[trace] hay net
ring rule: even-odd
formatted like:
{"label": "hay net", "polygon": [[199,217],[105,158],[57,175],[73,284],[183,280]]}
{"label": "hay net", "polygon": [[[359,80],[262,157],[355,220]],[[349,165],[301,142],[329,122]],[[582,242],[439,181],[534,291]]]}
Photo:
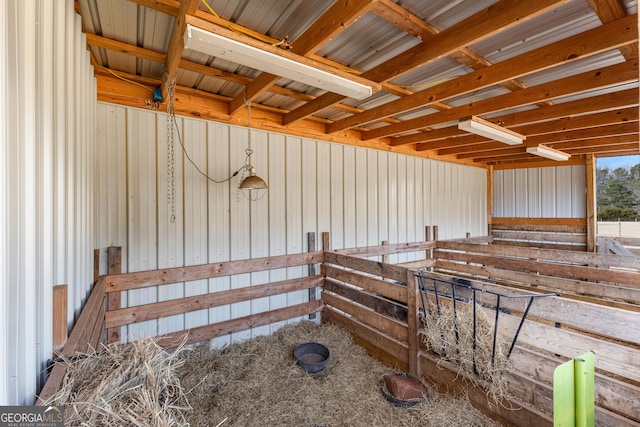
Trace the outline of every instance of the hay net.
{"label": "hay net", "polygon": [[509,367],[508,360],[532,304],[537,297],[557,295],[555,294],[524,294],[500,293],[480,288],[481,282],[420,270],[415,273],[418,281],[422,306],[420,310],[425,346],[443,360],[458,365],[460,371],[491,384],[504,382],[503,374]]}

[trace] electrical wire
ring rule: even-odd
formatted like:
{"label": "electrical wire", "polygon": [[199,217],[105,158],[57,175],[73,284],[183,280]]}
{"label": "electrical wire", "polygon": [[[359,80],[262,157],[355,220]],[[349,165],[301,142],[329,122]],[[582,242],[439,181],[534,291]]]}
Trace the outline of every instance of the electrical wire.
{"label": "electrical wire", "polygon": [[[283,45],[288,49],[292,47],[287,41],[288,36],[281,41],[273,43],[271,39],[258,33],[251,32],[240,26],[235,25],[229,22],[226,26],[232,31],[246,35],[274,46],[278,46]],[[219,19],[222,19],[213,9],[206,0],[200,0],[206,7],[213,16]]]}
{"label": "electrical wire", "polygon": [[152,89],[142,84],[132,80],[123,77],[118,75],[112,70],[108,68],[103,65],[100,65],[101,67],[116,77],[122,80],[130,83],[135,84],[145,89],[151,91],[149,92],[154,93],[154,89]]}
{"label": "electrical wire", "polygon": [[227,178],[222,180],[216,180],[212,178],[202,171],[191,158],[188,153],[183,143],[180,132],[178,124],[176,118],[175,113],[171,113],[172,120],[174,121],[176,131],[178,136],[178,140],[184,154],[187,159],[199,173],[203,176],[208,180],[218,184],[224,183],[229,181],[240,173],[244,169],[247,167],[244,165]]}

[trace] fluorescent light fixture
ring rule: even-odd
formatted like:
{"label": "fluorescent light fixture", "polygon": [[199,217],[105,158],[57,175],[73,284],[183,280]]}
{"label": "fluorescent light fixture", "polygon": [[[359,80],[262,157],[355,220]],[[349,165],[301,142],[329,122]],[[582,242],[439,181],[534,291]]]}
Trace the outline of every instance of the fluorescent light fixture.
{"label": "fluorescent light fixture", "polygon": [[558,161],[564,161],[568,160],[571,156],[570,154],[543,145],[539,145],[535,147],[527,147],[526,151],[528,153],[547,158]]}
{"label": "fluorescent light fixture", "polygon": [[523,135],[475,116],[470,116],[460,120],[458,124],[459,129],[507,144],[512,145],[522,144],[527,137]]}
{"label": "fluorescent light fixture", "polygon": [[305,84],[356,99],[362,99],[372,95],[372,87],[321,69],[300,62],[295,60],[296,55],[290,52],[282,50],[276,54],[260,48],[240,42],[218,34],[188,24],[184,34],[184,47],[249,67]]}

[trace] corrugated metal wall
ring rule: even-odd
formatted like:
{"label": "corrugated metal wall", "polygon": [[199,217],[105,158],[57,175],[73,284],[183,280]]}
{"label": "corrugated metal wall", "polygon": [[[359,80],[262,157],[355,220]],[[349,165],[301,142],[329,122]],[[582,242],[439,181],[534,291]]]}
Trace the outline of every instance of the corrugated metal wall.
{"label": "corrugated metal wall", "polygon": [[565,217],[582,218],[586,217],[586,175],[585,166],[581,165],[565,166],[494,171],[493,206],[493,217]]}
{"label": "corrugated metal wall", "polygon": [[74,13],[73,1],[25,0],[8,0],[0,3],[0,132],[0,405],[32,404],[48,361],[52,356],[52,287],[57,284],[69,284],[69,320],[71,324],[93,281],[94,215],[93,185],[94,160],[93,141],[96,88],[79,16]]}
{"label": "corrugated metal wall", "polygon": [[[486,170],[391,153],[254,130],[252,134],[253,163],[259,175],[268,180],[269,192],[263,199],[251,203],[237,192],[239,176],[224,184],[209,183],[184,157],[175,132],[175,223],[170,221],[172,211],[167,173],[172,163],[168,156],[167,119],[166,113],[98,103],[97,122],[99,190],[98,199],[98,245],[102,249],[101,274],[106,273],[106,246],[123,246],[123,272],[305,252],[308,232],[315,232],[320,243],[320,232],[331,232],[331,247],[335,249],[376,245],[385,240],[392,243],[424,240],[425,225],[439,225],[440,238],[464,237],[466,232],[478,235],[486,235]],[[177,118],[177,126],[189,155],[200,168],[217,181],[227,178],[244,163],[247,134],[246,128],[187,118]],[[308,298],[306,291],[177,316],[157,322],[141,323],[124,330],[124,336],[134,338],[141,334],[164,333],[298,303]],[[133,291],[127,295],[128,304],[141,304],[216,290],[240,287],[305,275],[305,268],[292,268],[283,270],[170,286],[166,289]],[[265,327],[221,339],[220,343],[269,332],[272,328]],[[397,257],[394,261],[409,261],[417,257],[410,254]]]}

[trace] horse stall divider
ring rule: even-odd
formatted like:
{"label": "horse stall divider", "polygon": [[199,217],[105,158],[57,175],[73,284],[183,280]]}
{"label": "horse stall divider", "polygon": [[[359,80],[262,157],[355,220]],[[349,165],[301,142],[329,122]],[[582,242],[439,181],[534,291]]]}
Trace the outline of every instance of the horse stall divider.
{"label": "horse stall divider", "polygon": [[[71,358],[77,353],[86,353],[98,348],[103,341],[104,333],[105,284],[104,279],[100,278],[94,286],[62,350],[59,354],[66,358]],[[44,405],[59,389],[63,381],[67,368],[66,363],[54,363],[48,378],[39,395],[36,402],[37,405]]]}
{"label": "horse stall divider", "polygon": [[[114,275],[121,274],[122,270],[122,248],[112,246],[107,249],[108,259],[107,263],[108,265],[107,275]],[[107,307],[110,312],[121,308],[121,292],[113,292],[108,295],[107,302]],[[121,338],[121,332],[120,328],[111,328],[107,327],[107,342],[109,343],[120,342]]]}
{"label": "horse stall divider", "polygon": [[[294,291],[321,288],[320,299],[291,306],[159,336],[159,342],[168,348],[187,342],[195,342],[272,323],[320,312],[322,322],[335,323],[351,333],[354,340],[379,361],[422,378],[440,391],[465,391],[474,406],[506,425],[552,425],[552,373],[556,365],[591,350],[596,356],[596,423],[600,426],[640,425],[640,409],[636,403],[640,395],[640,258],[571,251],[554,248],[493,244],[490,236],[441,241],[433,240],[411,243],[394,243],[368,247],[331,250],[329,233],[322,233],[322,250],[297,254],[105,276],[98,280],[62,352],[66,357],[99,344],[103,325],[113,331],[133,323]],[[470,375],[426,349],[420,316],[419,286],[413,274],[419,269],[461,278],[479,289],[502,293],[558,293],[562,296],[536,299],[524,323],[511,356],[512,366],[506,374],[510,385],[509,399],[495,403]],[[136,289],[297,266],[320,264],[320,272],[298,279],[286,280],[132,307],[105,310],[105,295]],[[508,335],[518,329],[520,308],[506,297],[499,313],[501,326]],[[63,364],[56,364],[40,396],[40,402],[57,390],[64,375]],[[397,264],[379,261],[393,259],[390,255],[405,252],[420,253],[433,258]],[[428,238],[431,233],[437,239],[437,226],[424,229]],[[564,224],[565,229],[576,230],[575,225]]]}

